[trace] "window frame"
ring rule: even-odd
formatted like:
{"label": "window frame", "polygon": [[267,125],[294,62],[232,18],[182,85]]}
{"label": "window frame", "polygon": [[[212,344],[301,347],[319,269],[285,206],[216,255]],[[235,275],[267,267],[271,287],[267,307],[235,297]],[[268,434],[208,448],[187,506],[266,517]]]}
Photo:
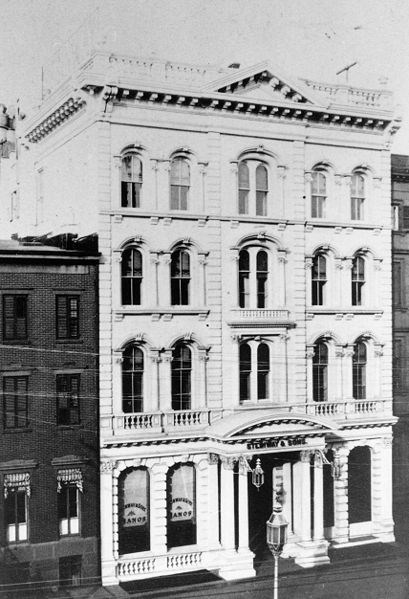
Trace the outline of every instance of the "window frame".
{"label": "window frame", "polygon": [[[135,152],[126,152],[121,157],[121,167],[120,171],[121,175],[121,193],[120,191],[121,208],[141,208],[143,181],[143,161],[140,155]],[[131,162],[131,177],[128,181],[124,175],[124,167],[125,161],[130,158]],[[139,165],[138,169],[139,173],[134,173],[134,161],[138,161]],[[129,196],[129,192],[131,192],[131,201],[129,205],[129,201],[125,202],[125,199]]]}
{"label": "window frame", "polygon": [[[352,356],[352,395],[355,400],[363,400],[367,399],[367,390],[368,390],[366,378],[367,373],[368,355],[368,350],[367,345],[361,338],[354,343],[354,350]],[[359,354],[360,348],[364,348],[364,360]]]}
{"label": "window frame", "polygon": [[[167,473],[166,480],[166,495],[167,517],[167,550],[171,549],[175,547],[180,547],[193,545],[197,544],[198,537],[197,522],[198,518],[197,513],[197,478],[196,465],[191,462],[180,462],[170,467]],[[192,517],[184,519],[180,521],[172,521],[172,507],[176,500],[187,499],[187,497],[181,497],[174,498],[172,493],[173,477],[178,470],[189,467],[191,469],[192,475],[192,508]]]}
{"label": "window frame", "polygon": [[[194,358],[192,346],[187,343],[179,340],[173,346],[171,366],[171,409],[175,411],[187,411],[192,409],[193,391],[193,370]],[[189,360],[186,360],[187,367],[184,367],[185,361],[183,357],[183,350],[189,350]],[[181,359],[177,358],[176,351],[180,348],[181,352]],[[181,367],[177,369],[175,365],[177,360],[181,363]],[[184,392],[184,386],[186,390]]]}
{"label": "window frame", "polygon": [[[57,494],[57,507],[59,530],[59,537],[77,536],[81,536],[81,510],[80,491],[76,483],[63,482],[60,489]],[[71,507],[73,503],[75,503],[75,515],[71,515]],[[71,502],[70,494],[75,493],[75,502]],[[61,517],[62,510],[64,513],[65,517]],[[64,532],[65,522],[66,524],[66,532]],[[60,508],[65,508],[64,511]],[[73,532],[72,528],[76,529]]]}
{"label": "window frame", "polygon": [[[56,328],[56,338],[59,340],[79,339],[81,337],[80,328],[80,294],[62,294],[58,293],[55,300]],[[65,335],[61,333],[61,329],[59,325],[60,319],[64,317],[64,315],[60,315],[59,301],[63,299],[65,302],[65,327],[66,333]],[[72,311],[69,303],[74,300],[76,301],[76,317],[71,316]],[[73,322],[76,327],[76,332],[71,332]]]}
{"label": "window frame", "polygon": [[[312,401],[319,403],[328,401],[328,394],[329,388],[328,384],[329,380],[329,349],[328,344],[324,339],[320,339],[315,342],[313,347],[314,351],[312,359]],[[323,360],[321,360],[321,348],[325,348],[325,355]]]}
{"label": "window frame", "polygon": [[[271,166],[268,161],[258,156],[253,156],[244,156],[238,161],[237,168],[237,181],[236,185],[237,191],[237,212],[239,216],[248,216],[264,218],[268,216],[271,212],[271,207],[269,206],[271,183],[272,179]],[[264,169],[265,177],[265,186],[263,187],[258,176],[260,166]],[[260,203],[260,198],[263,208],[259,210]]]}
{"label": "window frame", "polygon": [[[326,289],[328,281],[328,277],[327,272],[328,272],[327,265],[328,260],[326,255],[322,252],[318,252],[312,257],[311,280],[311,306],[322,306],[326,304]],[[322,260],[324,261],[324,269],[322,269],[320,265]]]}
{"label": "window frame", "polygon": [[[171,158],[169,166],[169,190],[170,195],[169,200],[169,207],[170,211],[188,211],[190,202],[190,192],[192,183],[191,162],[189,158],[182,154],[177,154]],[[178,168],[176,173],[172,169],[175,164],[183,164],[187,167],[185,175],[182,171],[182,167]],[[176,195],[173,194],[177,191]]]}
{"label": "window frame", "polygon": [[[3,324],[3,337],[4,341],[10,342],[27,341],[28,337],[28,309],[29,297],[27,293],[10,293],[6,292],[2,294]],[[8,317],[6,314],[6,303],[8,298],[13,298],[13,317]],[[24,300],[24,316],[17,316],[18,309],[17,300]],[[24,320],[24,334],[19,336],[18,332],[19,325],[18,321],[19,318]],[[13,333],[10,337],[7,333],[8,326],[7,321],[7,318],[12,318]]]}
{"label": "window frame", "polygon": [[[150,470],[144,466],[138,467],[131,467],[127,468],[120,473],[118,480],[118,546],[120,555],[150,551],[151,547],[151,500],[150,502],[151,489]],[[125,494],[126,478],[135,472],[143,472],[145,475],[146,487],[145,485],[146,506],[139,505],[135,506],[143,511],[142,507],[146,507],[146,522],[135,526],[124,526],[123,521],[123,515],[126,506],[125,501]]]}
{"label": "window frame", "polygon": [[[17,487],[8,489],[7,497],[4,498],[4,521],[7,545],[25,543],[29,543],[29,497],[26,489],[20,489]],[[24,520],[19,521],[19,514],[18,497],[22,496],[24,496]],[[9,521],[8,514],[10,514],[10,510],[6,505],[12,501],[13,501],[14,505],[11,510],[14,514],[13,522]],[[14,539],[10,539],[10,531],[13,527],[15,532]]]}
{"label": "window frame", "polygon": [[[272,381],[272,364],[273,358],[271,345],[265,338],[258,341],[255,339],[249,339],[239,344],[238,360],[239,382],[239,405],[266,403],[272,402],[274,393]],[[260,355],[260,348],[266,348],[267,356],[267,362],[263,362]],[[260,393],[262,386],[264,386],[265,392],[262,397]],[[262,384],[260,376],[264,379]]]}
{"label": "window frame", "polygon": [[[80,398],[80,386],[81,376],[79,372],[73,373],[56,373],[56,396],[57,400],[56,405],[57,426],[67,426],[69,427],[81,425]],[[65,409],[68,412],[69,418],[68,422],[61,418],[61,411]],[[64,380],[69,384],[67,390],[59,389],[59,383]],[[72,391],[72,381],[77,380],[77,389],[76,393]],[[60,408],[60,401],[66,401],[68,407],[64,408]],[[71,413],[76,414],[76,417],[73,422],[71,418]]]}
{"label": "window frame", "polygon": [[[3,389],[3,429],[6,431],[18,429],[27,429],[29,425],[28,412],[28,382],[29,378],[28,375],[17,374],[7,374],[3,375],[3,381],[2,385]],[[6,408],[8,392],[6,392],[6,382],[12,380],[14,384],[14,390],[11,394],[14,398],[13,414],[14,416],[14,426],[7,426],[7,410]],[[21,396],[18,390],[18,385],[21,380],[25,381],[24,402],[24,409],[23,424],[20,423],[19,418],[19,413],[18,404]]]}
{"label": "window frame", "polygon": [[[171,306],[188,306],[191,302],[191,291],[192,271],[191,267],[192,257],[191,253],[186,247],[177,247],[171,252],[170,259],[170,294]],[[187,256],[187,268],[184,275],[185,267],[183,263],[184,256]]]}
{"label": "window frame", "polygon": [[[324,219],[326,216],[326,207],[328,195],[328,175],[327,170],[316,168],[311,171],[311,218]],[[315,177],[318,184],[316,189],[314,189],[315,183]],[[320,181],[325,183],[321,189]]]}
{"label": "window frame", "polygon": [[[123,414],[140,413],[144,411],[145,379],[145,355],[144,351],[140,345],[132,342],[127,344],[122,353],[122,369],[121,373],[122,383],[122,410]],[[141,357],[141,362],[142,368],[134,368],[135,364],[135,352],[139,353]],[[131,395],[127,399],[125,396],[125,390],[127,386],[125,382],[128,377],[130,380]],[[125,369],[126,364],[126,360],[130,360],[132,368]],[[126,402],[129,402],[133,409],[129,410],[125,409]],[[127,356],[127,351],[133,352],[131,357]],[[136,394],[135,389],[139,387],[140,392]],[[138,405],[139,403],[139,409],[134,409]]]}
{"label": "window frame", "polygon": [[[124,248],[121,254],[121,306],[141,306],[143,299],[144,262],[144,257],[143,253],[139,247],[129,246]],[[127,266],[127,255],[130,254],[131,266],[131,274],[126,274],[125,270]],[[140,262],[140,266],[137,264],[135,268],[135,255],[139,255]],[[125,303],[125,295],[129,295],[131,302],[129,303]],[[125,292],[125,285],[130,288]],[[136,272],[139,274],[134,274]]]}
{"label": "window frame", "polygon": [[[350,184],[351,215],[351,221],[360,221],[364,220],[364,208],[366,196],[366,177],[360,172],[356,172],[352,174]],[[352,183],[357,180],[361,180],[363,190],[360,194],[360,185]]]}
{"label": "window frame", "polygon": [[[248,245],[241,248],[238,253],[238,264],[237,262],[238,274],[237,282],[238,288],[237,294],[238,302],[239,309],[267,309],[273,304],[272,289],[273,254],[268,247],[256,245]],[[263,253],[266,257],[266,269],[260,267],[260,258]],[[248,257],[248,268],[244,268],[243,264],[246,254]],[[262,290],[260,284],[260,283],[262,283]]]}
{"label": "window frame", "polygon": [[[357,255],[352,258],[351,279],[351,302],[352,306],[360,306],[364,305],[365,301],[365,292],[366,278],[365,280],[366,262],[365,257],[361,255]],[[361,267],[358,265],[361,264]]]}

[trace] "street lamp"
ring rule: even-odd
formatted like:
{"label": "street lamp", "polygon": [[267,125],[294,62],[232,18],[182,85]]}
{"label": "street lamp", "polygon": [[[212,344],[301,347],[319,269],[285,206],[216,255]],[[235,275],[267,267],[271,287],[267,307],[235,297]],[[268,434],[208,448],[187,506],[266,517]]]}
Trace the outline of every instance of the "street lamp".
{"label": "street lamp", "polygon": [[266,524],[266,541],[269,548],[274,557],[274,590],[273,599],[278,599],[278,558],[281,554],[284,546],[287,540],[287,531],[288,523],[282,512],[282,505],[278,503],[273,507],[273,511],[269,519]]}

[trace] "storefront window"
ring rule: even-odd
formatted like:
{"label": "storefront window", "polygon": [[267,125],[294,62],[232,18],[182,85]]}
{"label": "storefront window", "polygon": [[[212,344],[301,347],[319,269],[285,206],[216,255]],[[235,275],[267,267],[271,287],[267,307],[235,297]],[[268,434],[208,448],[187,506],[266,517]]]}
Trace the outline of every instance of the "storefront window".
{"label": "storefront window", "polygon": [[146,468],[138,468],[136,469],[128,470],[121,474],[119,481],[119,550],[120,554],[124,554],[150,550],[149,515],[149,474]]}
{"label": "storefront window", "polygon": [[195,488],[195,469],[193,464],[179,464],[169,471],[167,483],[168,521],[168,548],[179,546],[196,544],[196,511]]}

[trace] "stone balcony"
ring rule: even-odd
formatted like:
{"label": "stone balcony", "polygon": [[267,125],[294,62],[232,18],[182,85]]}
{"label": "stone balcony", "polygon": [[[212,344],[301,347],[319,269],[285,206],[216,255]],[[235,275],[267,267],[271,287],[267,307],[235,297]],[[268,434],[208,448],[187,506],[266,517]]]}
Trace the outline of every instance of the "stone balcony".
{"label": "stone balcony", "polygon": [[333,420],[337,425],[347,421],[361,421],[386,418],[392,417],[392,401],[374,399],[369,400],[332,401],[296,404],[275,404],[259,406],[241,406],[235,409],[213,409],[161,412],[132,413],[102,417],[102,433],[104,437],[104,430],[115,436],[131,436],[136,434],[145,436],[166,434],[170,435],[174,434],[179,436],[185,432],[198,433],[217,421],[245,411],[251,411],[253,415],[260,409],[271,411],[272,418],[276,414],[281,417],[284,415],[322,417]]}
{"label": "stone balcony", "polygon": [[242,309],[236,309],[230,310],[228,318],[228,323],[231,327],[256,326],[293,326],[296,324],[290,321],[290,314],[288,310],[284,309],[249,309],[246,308]]}

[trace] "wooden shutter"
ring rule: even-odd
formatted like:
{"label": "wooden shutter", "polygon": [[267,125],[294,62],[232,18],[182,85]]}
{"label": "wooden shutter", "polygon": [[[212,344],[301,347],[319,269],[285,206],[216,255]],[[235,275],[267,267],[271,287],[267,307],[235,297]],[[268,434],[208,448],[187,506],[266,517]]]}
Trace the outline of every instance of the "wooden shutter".
{"label": "wooden shutter", "polygon": [[66,296],[62,295],[58,295],[56,298],[56,304],[57,334],[57,338],[67,338],[68,331],[67,330],[67,300]]}
{"label": "wooden shutter", "polygon": [[15,409],[15,396],[14,377],[3,377],[3,384],[4,400],[3,404],[4,414],[4,424],[6,428],[14,428],[16,424],[15,423],[16,418]]}
{"label": "wooden shutter", "polygon": [[402,229],[405,230],[409,230],[409,206],[402,206]]}
{"label": "wooden shutter", "polygon": [[4,328],[3,333],[5,339],[15,339],[14,322],[14,296],[10,295],[3,295],[3,324]]}

